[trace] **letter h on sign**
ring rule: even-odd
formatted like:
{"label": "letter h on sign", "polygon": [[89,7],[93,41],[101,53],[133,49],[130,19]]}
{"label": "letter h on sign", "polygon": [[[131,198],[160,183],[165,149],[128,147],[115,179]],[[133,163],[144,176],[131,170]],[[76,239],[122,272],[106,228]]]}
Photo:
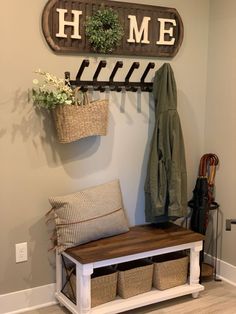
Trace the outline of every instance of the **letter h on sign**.
{"label": "letter h on sign", "polygon": [[71,14],[72,13],[74,17],[73,21],[66,21],[65,18],[65,14],[69,12],[68,11],[67,9],[61,9],[57,8],[56,10],[59,14],[59,31],[56,35],[56,37],[65,38],[67,38],[67,36],[65,33],[65,26],[72,26],[74,31],[73,30],[73,35],[72,33],[71,38],[76,39],[81,39],[81,35],[79,33],[79,29],[80,15],[82,15],[82,11],[75,10],[71,10]]}

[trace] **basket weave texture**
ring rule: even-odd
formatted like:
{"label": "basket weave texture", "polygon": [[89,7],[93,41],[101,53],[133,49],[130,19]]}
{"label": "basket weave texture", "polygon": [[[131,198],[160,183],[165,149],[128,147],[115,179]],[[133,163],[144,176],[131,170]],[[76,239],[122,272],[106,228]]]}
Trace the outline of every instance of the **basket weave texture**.
{"label": "basket weave texture", "polygon": [[152,287],[153,265],[142,261],[133,261],[135,262],[126,263],[118,265],[118,295],[123,298],[128,298],[140,294],[150,291]]}
{"label": "basket weave texture", "polygon": [[[91,307],[95,307],[101,304],[109,302],[115,299],[117,292],[117,272],[112,272],[108,270],[102,270],[101,268],[100,274],[98,277],[91,278]],[[76,289],[75,288],[76,278],[75,274],[72,274],[71,279],[71,283],[75,294]],[[101,274],[102,272],[103,274],[102,276]]]}
{"label": "basket weave texture", "polygon": [[153,286],[159,290],[163,290],[171,288],[176,286],[185,284],[187,282],[188,260],[188,256],[183,256],[185,257],[181,257],[174,259],[161,262],[158,262],[158,256],[155,260],[155,256],[153,259],[154,264],[153,279]]}
{"label": "basket weave texture", "polygon": [[117,272],[111,274],[99,277],[93,278],[92,277],[91,285],[92,305],[92,307],[94,307],[104,303],[109,302],[115,299],[117,291]]}
{"label": "basket weave texture", "polygon": [[90,102],[84,105],[59,105],[52,111],[54,120],[59,142],[62,143],[69,143],[89,136],[102,135],[106,135],[107,131],[108,117],[108,99],[98,100]]}

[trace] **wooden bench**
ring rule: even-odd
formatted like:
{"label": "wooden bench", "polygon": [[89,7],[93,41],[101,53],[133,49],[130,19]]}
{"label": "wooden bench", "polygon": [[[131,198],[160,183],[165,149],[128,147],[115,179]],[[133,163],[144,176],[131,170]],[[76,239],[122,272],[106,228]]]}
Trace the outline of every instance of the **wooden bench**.
{"label": "wooden bench", "polygon": [[[161,229],[151,225],[145,225],[132,227],[129,232],[119,235],[95,241],[69,249],[61,254],[57,254],[56,261],[56,297],[60,303],[69,309],[73,314],[107,314],[118,313],[139,307],[184,295],[191,294],[194,298],[198,296],[199,291],[205,289],[199,282],[200,269],[199,264],[199,253],[202,249],[203,235],[191,231],[170,223],[167,227]],[[161,291],[153,289],[149,292],[126,299],[118,298],[114,301],[91,308],[91,281],[90,277],[94,269],[101,267],[158,255],[190,249],[190,273],[187,284]],[[62,266],[62,256],[67,258],[76,265],[76,295],[77,305],[70,301],[61,291],[63,285]]]}

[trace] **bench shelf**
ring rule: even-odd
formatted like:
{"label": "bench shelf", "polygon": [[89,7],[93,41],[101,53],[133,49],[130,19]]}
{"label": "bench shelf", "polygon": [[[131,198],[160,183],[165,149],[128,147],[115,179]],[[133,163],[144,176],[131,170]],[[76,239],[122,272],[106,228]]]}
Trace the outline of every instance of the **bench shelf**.
{"label": "bench shelf", "polygon": [[[56,266],[57,270],[56,277],[56,297],[58,301],[70,310],[74,314],[105,314],[120,313],[132,309],[189,294],[196,298],[199,292],[205,288],[199,282],[200,269],[199,264],[199,253],[202,249],[203,236],[173,224],[169,224],[168,228],[160,229],[150,225],[138,226],[132,227],[130,231],[124,234],[108,238],[95,241],[69,249],[61,254],[57,254],[56,261]],[[187,284],[161,291],[154,288],[149,292],[126,299],[122,299],[118,297],[113,301],[91,308],[91,276],[93,269],[139,259],[184,250],[190,250],[190,274]],[[61,291],[63,285],[62,270],[62,256],[64,256],[76,265],[76,295],[77,305],[70,301]]]}

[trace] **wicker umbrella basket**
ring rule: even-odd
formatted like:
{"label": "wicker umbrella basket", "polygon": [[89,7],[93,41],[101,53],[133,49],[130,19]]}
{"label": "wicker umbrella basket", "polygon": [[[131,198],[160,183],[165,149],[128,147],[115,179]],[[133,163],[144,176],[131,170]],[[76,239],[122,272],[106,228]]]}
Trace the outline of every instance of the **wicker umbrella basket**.
{"label": "wicker umbrella basket", "polygon": [[144,260],[139,260],[137,261],[129,262],[118,265],[117,270],[118,268],[118,295],[123,298],[127,298],[143,293],[150,291],[152,287],[153,265],[148,262]]}
{"label": "wicker umbrella basket", "polygon": [[106,135],[107,131],[108,119],[108,99],[98,100],[87,103],[84,105],[59,105],[52,111],[56,129],[58,137],[60,143],[68,143],[73,142],[86,137],[98,135]]}
{"label": "wicker umbrella basket", "polygon": [[153,286],[159,290],[163,290],[171,288],[177,286],[185,284],[187,281],[188,264],[189,258],[188,256],[183,256],[183,254],[171,253],[160,256],[153,257],[152,260],[154,264],[153,279]]}
{"label": "wicker umbrella basket", "polygon": [[[109,302],[115,299],[115,298],[117,294],[117,272],[108,267],[103,267],[105,268],[96,269],[93,274],[91,278],[91,307],[95,307],[101,304]],[[68,294],[71,299],[73,299],[76,294],[76,275],[73,273],[70,279],[70,281],[71,285],[68,285]],[[73,294],[71,288],[71,286],[73,290]]]}

